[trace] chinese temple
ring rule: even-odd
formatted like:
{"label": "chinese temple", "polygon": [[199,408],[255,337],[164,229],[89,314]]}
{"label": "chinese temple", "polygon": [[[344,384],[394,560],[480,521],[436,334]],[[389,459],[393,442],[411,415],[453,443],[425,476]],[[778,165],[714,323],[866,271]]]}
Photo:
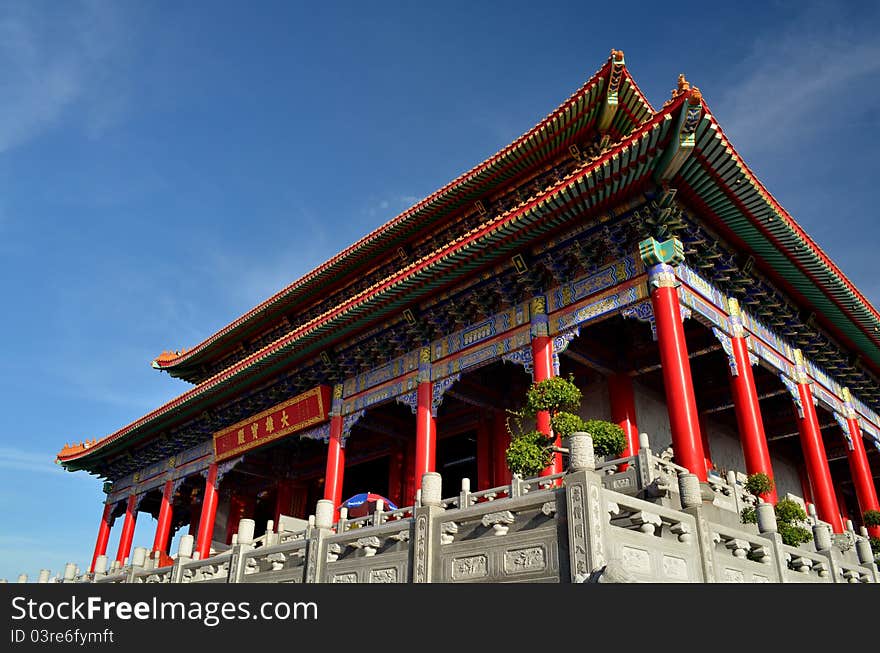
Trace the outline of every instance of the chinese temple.
{"label": "chinese temple", "polygon": [[[158,520],[151,555],[157,566],[170,564],[169,541],[182,528],[195,538],[194,556],[204,559],[232,545],[242,519],[254,520],[258,536],[287,517],[307,520],[320,499],[339,505],[356,493],[374,493],[399,506],[417,505],[424,474],[439,472],[444,496],[457,496],[466,478],[477,492],[512,483],[504,455],[508,445],[507,411],[519,408],[531,383],[560,375],[572,378],[583,393],[581,416],[617,422],[627,435],[626,457],[639,454],[640,433],[649,434],[651,446],[708,487],[715,479],[764,472],[775,482],[765,501],[794,496],[836,535],[865,525],[864,512],[879,509],[876,488],[880,459],[880,314],[757,179],[726,136],[703,97],[682,75],[663,107],[652,107],[629,74],[623,52],[613,51],[603,66],[555,110],[515,141],[190,349],[162,352],[151,367],[193,384],[187,392],[108,436],[63,447],[56,459],[68,471],[84,470],[104,480],[105,504],[94,508],[98,531],[90,572],[100,556],[129,561],[136,519],[143,512]],[[118,551],[106,552],[112,526],[122,524]],[[559,452],[544,475],[563,473],[563,452]],[[539,413],[536,426],[550,435],[549,418]]]}

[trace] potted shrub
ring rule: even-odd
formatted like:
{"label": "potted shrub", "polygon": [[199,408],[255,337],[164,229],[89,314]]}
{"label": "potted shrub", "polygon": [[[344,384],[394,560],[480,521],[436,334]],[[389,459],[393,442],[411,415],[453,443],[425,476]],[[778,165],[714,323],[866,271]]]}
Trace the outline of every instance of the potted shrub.
{"label": "potted shrub", "polygon": [[608,421],[594,419],[585,421],[581,430],[588,432],[592,438],[595,455],[603,458],[607,460],[611,460],[620,456],[626,447],[626,438],[625,433],[619,425]]}
{"label": "potted shrub", "polygon": [[[785,498],[779,500],[774,507],[778,531],[784,544],[791,546],[796,546],[811,541],[813,537],[811,530],[805,527],[807,516],[803,508],[795,500]],[[757,473],[749,476],[744,486],[746,490],[755,497],[756,503],[763,500],[759,496],[773,490],[773,481],[765,473]],[[742,509],[741,518],[742,523],[757,523],[757,513],[754,505]]]}

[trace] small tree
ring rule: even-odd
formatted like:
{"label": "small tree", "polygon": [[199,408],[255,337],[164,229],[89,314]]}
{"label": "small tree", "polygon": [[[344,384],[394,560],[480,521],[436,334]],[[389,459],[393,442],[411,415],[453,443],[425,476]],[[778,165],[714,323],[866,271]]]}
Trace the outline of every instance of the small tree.
{"label": "small tree", "polygon": [[583,430],[587,432],[591,435],[595,454],[609,459],[617,457],[623,452],[626,447],[626,438],[625,433],[619,425],[603,420],[589,420],[583,423]]}
{"label": "small tree", "polygon": [[786,545],[794,546],[811,541],[813,537],[811,531],[803,525],[807,517],[806,513],[800,504],[791,499],[785,498],[778,501],[775,508],[779,534]]}
{"label": "small tree", "polygon": [[539,412],[545,411],[549,413],[552,431],[560,437],[567,437],[572,433],[583,429],[583,421],[579,416],[567,411],[576,410],[580,403],[582,395],[572,378],[554,377],[532,385],[527,393],[525,407],[520,411],[509,411],[516,424],[516,432],[512,429],[508,419],[508,429],[512,439],[506,455],[508,466],[511,472],[526,476],[533,476],[539,473],[552,462],[554,439],[536,430],[523,433],[522,420],[526,418],[535,418]]}
{"label": "small tree", "polygon": [[[786,498],[778,501],[774,508],[778,531],[784,543],[790,546],[797,546],[802,543],[809,542],[813,537],[811,531],[804,526],[807,516],[805,511],[798,503],[791,499]],[[757,503],[759,495],[765,494],[772,491],[774,486],[773,482],[768,475],[759,472],[749,476],[744,485],[744,489],[754,496]],[[741,519],[742,523],[757,523],[757,515],[755,507],[747,507],[742,510]]]}

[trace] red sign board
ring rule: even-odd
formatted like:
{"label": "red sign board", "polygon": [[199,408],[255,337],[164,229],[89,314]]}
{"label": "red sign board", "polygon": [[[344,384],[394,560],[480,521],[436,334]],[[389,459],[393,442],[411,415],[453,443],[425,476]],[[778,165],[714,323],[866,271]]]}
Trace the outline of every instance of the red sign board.
{"label": "red sign board", "polygon": [[329,416],[331,389],[323,384],[282,403],[214,434],[214,452],[216,461],[222,461],[327,420]]}

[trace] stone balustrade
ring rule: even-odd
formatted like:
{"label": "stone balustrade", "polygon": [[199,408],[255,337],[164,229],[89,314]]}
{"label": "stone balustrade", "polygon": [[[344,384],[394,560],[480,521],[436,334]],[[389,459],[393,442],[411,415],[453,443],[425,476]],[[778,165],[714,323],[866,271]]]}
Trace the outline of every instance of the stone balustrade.
{"label": "stone balustrade", "polygon": [[[276,531],[271,520],[264,535],[254,538],[254,521],[242,518],[231,548],[203,560],[194,558],[192,536],[183,536],[173,565],[160,568],[144,548],[137,548],[123,566],[99,556],[93,574],[83,573],[71,562],[60,577],[50,578],[50,570],[41,570],[38,582],[147,583],[278,582],[293,583],[504,582],[700,582],[865,583],[880,582],[880,576],[865,530],[855,533],[850,522],[844,534],[832,535],[828,525],[812,517],[813,542],[793,548],[781,542],[772,505],[755,502],[733,475],[700,484],[695,475],[653,453],[645,435],[638,455],[607,461],[595,459],[588,434],[574,434],[568,445],[569,468],[564,474],[528,479],[515,476],[509,485],[473,492],[465,478],[457,496],[442,499],[440,474],[426,473],[415,505],[387,512],[379,501],[373,514],[350,520],[343,508],[335,522],[332,502],[321,500],[304,531]],[[740,523],[739,513],[747,504],[757,507],[757,525]]]}

